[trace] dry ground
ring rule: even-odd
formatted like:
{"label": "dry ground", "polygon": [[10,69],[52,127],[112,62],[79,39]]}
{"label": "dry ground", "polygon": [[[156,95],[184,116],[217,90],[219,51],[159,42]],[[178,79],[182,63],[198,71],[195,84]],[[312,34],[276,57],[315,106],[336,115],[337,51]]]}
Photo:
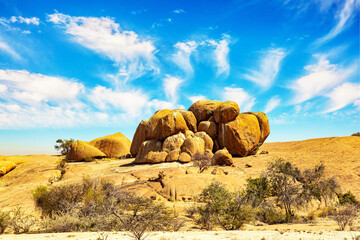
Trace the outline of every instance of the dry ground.
{"label": "dry ground", "polygon": [[[32,197],[32,190],[41,184],[58,184],[79,182],[86,176],[107,179],[123,189],[142,195],[165,201],[171,206],[180,210],[191,205],[195,196],[199,194],[204,187],[215,181],[220,181],[232,190],[244,187],[247,178],[259,176],[266,168],[269,163],[280,157],[295,164],[301,168],[312,168],[321,162],[325,164],[327,177],[334,176],[342,187],[343,191],[351,190],[360,200],[360,137],[334,137],[330,138],[311,139],[303,141],[272,143],[265,143],[259,150],[267,150],[269,154],[258,155],[241,158],[235,158],[233,167],[225,167],[214,166],[202,173],[198,173],[198,168],[193,167],[189,164],[172,163],[135,165],[131,164],[134,159],[116,160],[104,160],[89,163],[81,162],[67,164],[65,173],[59,182],[61,174],[57,167],[61,157],[44,155],[0,157],[4,159],[10,159],[18,161],[19,165],[12,171],[0,178],[0,205],[7,210],[15,206],[20,206],[28,212],[37,214]],[[262,226],[246,225],[245,230],[313,231],[336,230],[335,222],[321,219],[316,221],[312,224],[289,224]],[[148,180],[155,179],[162,170],[166,175],[162,182]],[[202,239],[201,237],[185,238],[188,239]]]}

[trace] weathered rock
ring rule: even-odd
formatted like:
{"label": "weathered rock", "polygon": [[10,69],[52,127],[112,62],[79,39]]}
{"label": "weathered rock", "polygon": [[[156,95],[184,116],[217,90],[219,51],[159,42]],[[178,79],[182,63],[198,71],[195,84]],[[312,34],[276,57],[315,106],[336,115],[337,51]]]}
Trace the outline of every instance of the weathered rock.
{"label": "weathered rock", "polygon": [[212,116],[215,110],[222,102],[214,100],[200,100],[192,104],[188,110],[194,113],[198,123],[202,122],[200,121],[208,120],[210,116]]}
{"label": "weathered rock", "polygon": [[205,143],[205,149],[208,150],[212,151],[213,149],[213,141],[211,137],[204,132],[199,132],[195,133],[195,136],[203,139]]}
{"label": "weathered rock", "polygon": [[0,161],[0,176],[3,176],[4,175],[16,167],[16,163],[14,163],[14,162],[10,160],[5,160],[7,161]]}
{"label": "weathered rock", "polygon": [[230,154],[226,148],[219,150],[214,154],[214,155],[212,159],[212,164],[215,165],[222,165],[224,164],[230,166],[234,163],[233,162],[232,155]]}
{"label": "weathered rock", "polygon": [[138,152],[139,149],[141,144],[148,139],[149,131],[148,121],[141,121],[136,130],[134,135],[133,140],[131,144],[130,152],[133,157],[135,157]]}
{"label": "weathered rock", "polygon": [[240,111],[240,109],[237,103],[232,101],[228,101],[219,105],[214,112],[214,117],[216,122],[219,123],[225,123],[234,120],[239,113]]}
{"label": "weathered rock", "polygon": [[[204,154],[205,150],[205,142],[202,138],[194,136],[190,136],[186,138],[181,148],[181,152],[183,153],[183,152],[187,153],[191,156],[195,155],[196,154]],[[181,157],[181,154],[180,155]]]}
{"label": "weathered rock", "polygon": [[186,138],[190,136],[195,136],[194,132],[193,132],[189,130],[185,130],[185,136]]}
{"label": "weathered rock", "polygon": [[211,173],[211,174],[216,175],[225,175],[225,174],[224,170],[223,170],[219,168],[215,168]]}
{"label": "weathered rock", "polygon": [[188,153],[184,152],[182,152],[179,156],[178,161],[183,162],[181,163],[186,163],[191,162],[191,157]]}
{"label": "weathered rock", "polygon": [[259,142],[261,133],[260,134],[260,130],[259,123],[256,116],[252,114],[239,114],[234,121],[219,124],[218,141],[220,148],[226,147],[230,153],[234,156],[241,156],[243,157],[249,155]]}
{"label": "weathered rock", "polygon": [[212,159],[214,154],[213,153],[211,150],[207,149],[206,148],[204,155],[204,156],[206,159],[210,159],[211,160]]}
{"label": "weathered rock", "polygon": [[162,147],[162,151],[169,152],[176,149],[180,149],[185,139],[185,135],[184,134],[180,132],[180,133],[167,137],[163,143]]}
{"label": "weathered rock", "polygon": [[194,114],[190,111],[187,111],[183,109],[178,109],[174,111],[176,111],[180,112],[185,120],[188,128],[190,130],[193,132],[197,132],[197,121]]}
{"label": "weathered rock", "polygon": [[98,138],[91,141],[90,144],[97,148],[104,153],[105,153],[107,157],[114,158],[119,158],[130,154],[130,150],[131,142],[128,138],[121,133],[120,132],[112,135],[107,136]]}
{"label": "weathered rock", "polygon": [[150,151],[157,152],[161,152],[162,148],[162,143],[163,142],[152,139],[150,140],[144,141],[141,145],[137,154],[134,162],[137,163],[148,163],[147,160],[146,156]]}
{"label": "weathered rock", "polygon": [[215,152],[219,150],[220,148],[218,142],[218,140],[216,139],[214,140],[213,141],[214,145],[213,148],[213,152]]}
{"label": "weathered rock", "polygon": [[181,151],[180,149],[176,149],[171,151],[170,151],[167,156],[165,160],[167,162],[173,162],[178,160],[179,158],[179,156]]}
{"label": "weathered rock", "polygon": [[71,145],[71,148],[67,157],[68,160],[78,161],[82,161],[86,158],[101,158],[106,157],[106,154],[101,151],[97,148],[93,146],[87,142],[81,141],[78,140]]}
{"label": "weathered rock", "polygon": [[147,153],[144,158],[146,163],[160,163],[165,162],[166,158],[168,154],[169,153],[165,152],[161,151],[162,152],[155,151],[151,151]]}
{"label": "weathered rock", "polygon": [[269,135],[270,133],[270,128],[268,119],[265,113],[261,112],[247,112],[244,114],[252,114],[256,116],[259,122],[259,123],[261,134],[259,142],[259,144],[265,143],[264,142]]}
{"label": "weathered rock", "polygon": [[189,129],[188,128],[185,120],[181,113],[176,111],[165,109],[156,112],[150,119],[148,123],[149,125],[149,139],[163,140],[169,136],[176,134],[180,132],[186,132],[184,131]]}
{"label": "weathered rock", "polygon": [[213,139],[215,139],[217,136],[217,124],[213,121],[203,121],[198,124],[198,129],[199,133],[201,131],[205,132]]}

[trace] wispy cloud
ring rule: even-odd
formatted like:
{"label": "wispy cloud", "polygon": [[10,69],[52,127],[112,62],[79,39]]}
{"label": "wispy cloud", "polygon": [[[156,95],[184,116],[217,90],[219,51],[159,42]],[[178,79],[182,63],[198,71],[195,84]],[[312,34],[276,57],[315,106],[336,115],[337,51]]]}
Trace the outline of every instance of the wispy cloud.
{"label": "wispy cloud", "polygon": [[182,13],[184,13],[186,12],[182,9],[176,9],[172,12],[178,14]]}
{"label": "wispy cloud", "polygon": [[176,53],[172,55],[172,61],[182,69],[183,69],[188,77],[193,73],[193,67],[192,67],[190,58],[193,51],[195,51],[198,46],[198,43],[194,41],[189,41],[185,42],[178,42],[173,46],[177,49]]}
{"label": "wispy cloud", "polygon": [[336,111],[345,107],[350,104],[354,104],[359,101],[360,101],[360,83],[354,83],[346,82],[338,86],[332,90],[329,94],[326,94],[327,97],[330,98],[330,103],[328,108],[323,112],[327,113]]}
{"label": "wispy cloud", "polygon": [[286,55],[286,53],[285,49],[281,48],[273,48],[264,52],[262,57],[261,57],[259,66],[257,70],[250,70],[250,74],[248,74],[244,75],[244,78],[255,83],[264,89],[267,89],[272,86],[273,83],[280,69],[280,66],[281,62]]}
{"label": "wispy cloud", "polygon": [[227,77],[229,74],[230,70],[230,66],[228,56],[230,49],[229,50],[229,45],[231,41],[229,35],[225,34],[224,33],[223,38],[223,39],[219,41],[211,40],[208,41],[209,44],[215,46],[216,48],[214,52],[214,59],[216,63],[218,69],[217,74],[218,75],[224,74]]}
{"label": "wispy cloud", "polygon": [[188,97],[188,98],[192,103],[197,102],[197,101],[206,99],[206,97],[202,95],[196,95],[192,96]]}
{"label": "wispy cloud", "polygon": [[312,65],[308,65],[304,67],[308,72],[308,74],[298,79],[291,83],[290,88],[295,91],[295,95],[292,101],[293,104],[301,103],[310,99],[317,96],[326,94],[328,91],[339,84],[344,81],[355,73],[357,68],[356,64],[344,67],[337,65],[332,64],[322,55],[315,55],[318,59],[317,63]]}
{"label": "wispy cloud", "polygon": [[[358,13],[360,2],[359,0],[345,0],[342,9],[339,9],[335,17],[337,21],[336,25],[331,29],[329,33],[315,41],[315,45],[319,45],[324,43],[332,39],[338,35],[351,23],[353,18],[356,13]],[[330,5],[326,5],[327,8]],[[324,1],[319,1],[322,2]]]}
{"label": "wispy cloud", "polygon": [[133,79],[149,71],[158,71],[157,67],[154,64],[155,57],[154,53],[156,49],[151,41],[140,39],[139,35],[132,31],[121,30],[119,24],[115,23],[113,19],[106,17],[96,18],[98,17],[74,17],[60,13],[48,14],[49,21],[64,28],[66,33],[72,36],[72,40],[83,46],[107,57],[116,63],[120,67],[119,72],[120,73],[115,76],[120,78],[123,82]]}
{"label": "wispy cloud", "polygon": [[180,84],[184,81],[183,80],[177,77],[172,77],[174,76],[167,75],[165,79],[164,77],[163,84],[164,89],[167,99],[174,104],[176,104],[178,100],[179,95],[178,92]]}
{"label": "wispy cloud", "polygon": [[40,22],[39,18],[35,17],[27,18],[25,18],[21,16],[12,16],[10,19],[11,22],[14,23],[24,23],[29,25],[31,24],[35,25],[39,25],[40,23]]}
{"label": "wispy cloud", "polygon": [[222,95],[222,99],[225,101],[235,101],[239,106],[241,111],[243,112],[250,111],[253,106],[255,103],[256,98],[252,96],[241,88],[237,88],[225,87]]}
{"label": "wispy cloud", "polygon": [[16,59],[20,59],[20,58],[19,54],[12,49],[8,44],[0,40],[0,53],[1,51],[7,53],[5,54],[9,54],[12,58]]}
{"label": "wispy cloud", "polygon": [[268,113],[272,111],[277,107],[280,105],[281,99],[277,95],[273,97],[267,102],[264,112],[267,113]]}

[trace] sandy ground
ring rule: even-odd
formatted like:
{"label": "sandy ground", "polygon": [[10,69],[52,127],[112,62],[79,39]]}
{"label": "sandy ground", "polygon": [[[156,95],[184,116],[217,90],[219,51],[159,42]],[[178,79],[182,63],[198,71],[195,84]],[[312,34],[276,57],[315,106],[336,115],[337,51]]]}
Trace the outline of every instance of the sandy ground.
{"label": "sandy ground", "polygon": [[[255,239],[262,240],[282,240],[286,239],[297,240],[333,240],[346,239],[351,240],[360,237],[360,232],[323,231],[313,232],[290,232],[268,231],[190,231],[186,232],[153,232],[147,234],[147,240],[171,240],[175,239],[199,240],[207,239],[232,240],[251,240]],[[6,235],[0,236],[0,239],[7,240],[25,240],[29,239],[34,240],[46,240],[50,239],[65,240],[98,240],[133,239],[128,233],[120,232],[107,232],[103,233],[89,232],[80,233],[76,232],[74,233],[38,234]]]}

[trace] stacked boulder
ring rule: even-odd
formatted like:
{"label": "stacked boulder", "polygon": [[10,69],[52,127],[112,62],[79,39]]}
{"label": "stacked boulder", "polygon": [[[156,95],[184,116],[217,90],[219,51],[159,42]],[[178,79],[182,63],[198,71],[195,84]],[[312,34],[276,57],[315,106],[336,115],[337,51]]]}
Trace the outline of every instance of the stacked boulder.
{"label": "stacked boulder", "polygon": [[104,157],[113,158],[121,158],[126,157],[130,155],[130,149],[131,143],[129,139],[119,132],[112,135],[107,136],[98,138],[88,142],[78,140],[72,144],[68,155],[67,156],[67,160],[74,161],[82,161],[88,158],[106,158]]}
{"label": "stacked boulder", "polygon": [[201,100],[194,103],[187,111],[182,109],[171,110],[167,109],[159,110],[147,121],[142,121],[138,126],[134,135],[130,150],[132,156],[135,157],[135,163],[155,163],[179,161],[184,163],[190,162],[193,157],[197,155],[203,155],[210,159],[216,164],[221,164],[232,165],[232,156],[246,156],[251,154],[255,154],[258,148],[265,140],[270,132],[268,120],[264,113],[253,112],[241,113],[238,105],[233,101],[224,102],[208,100]]}

